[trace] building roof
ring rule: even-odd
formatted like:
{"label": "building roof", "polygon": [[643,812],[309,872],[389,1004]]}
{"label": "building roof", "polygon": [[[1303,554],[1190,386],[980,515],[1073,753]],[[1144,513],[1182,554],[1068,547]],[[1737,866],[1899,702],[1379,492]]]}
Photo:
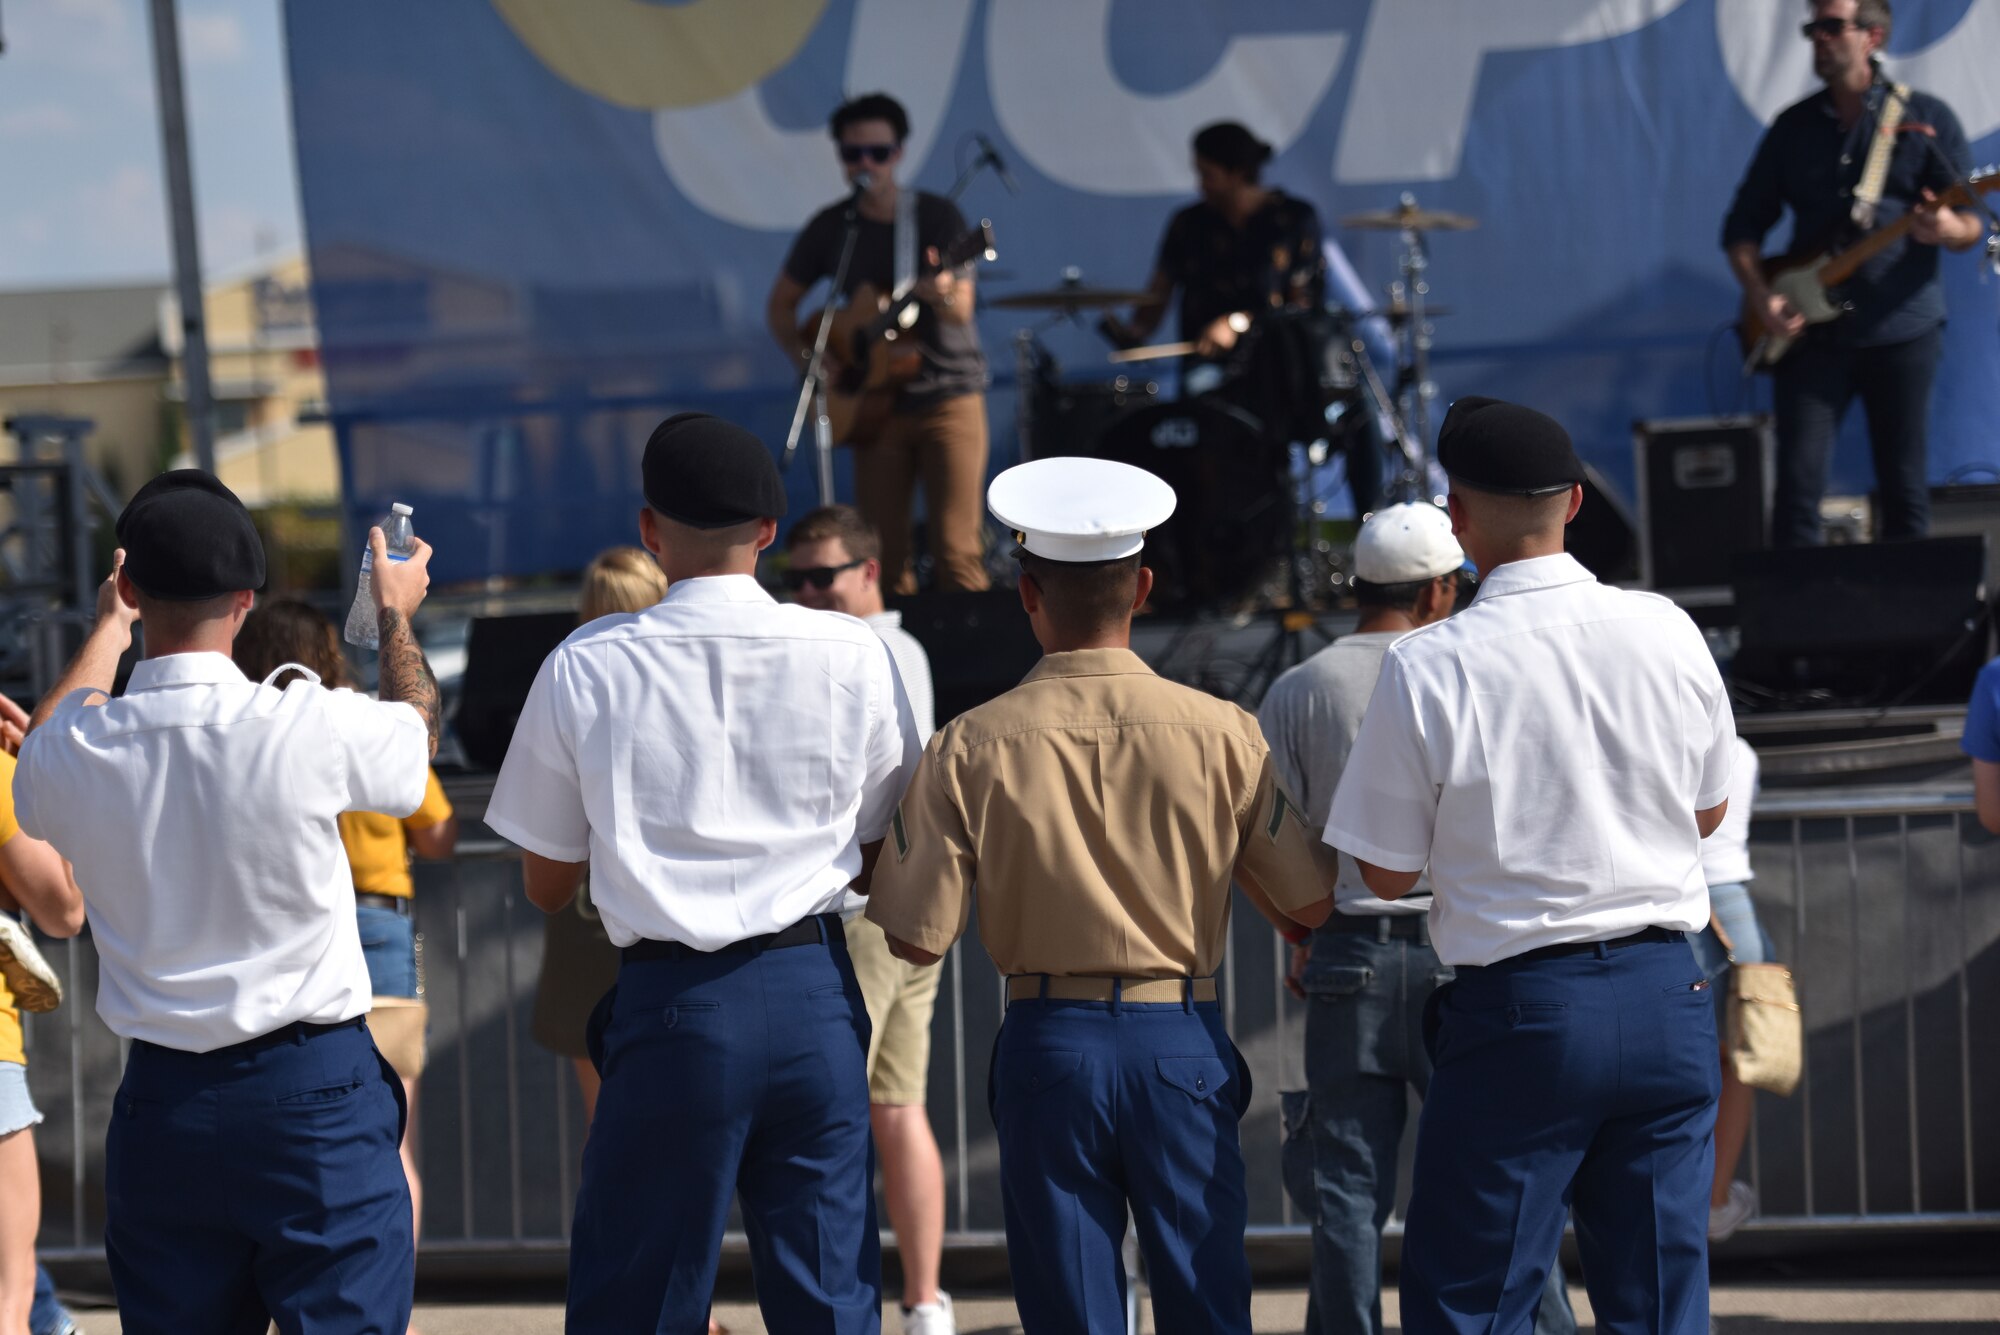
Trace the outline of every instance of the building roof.
{"label": "building roof", "polygon": [[0,384],[38,384],[91,381],[167,375],[170,363],[160,338],[161,303],[167,289],[163,282],[122,286],[0,291]]}

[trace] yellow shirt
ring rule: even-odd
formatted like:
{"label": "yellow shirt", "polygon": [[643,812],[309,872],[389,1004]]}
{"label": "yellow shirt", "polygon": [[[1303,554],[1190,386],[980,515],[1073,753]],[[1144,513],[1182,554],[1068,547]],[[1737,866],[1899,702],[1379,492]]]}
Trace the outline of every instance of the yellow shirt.
{"label": "yellow shirt", "polygon": [[427,773],[424,801],[411,816],[401,819],[378,813],[348,812],[338,818],[339,833],[349,860],[356,892],[409,898],[414,889],[409,867],[407,830],[423,830],[439,824],[453,816],[453,810],[434,771]]}
{"label": "yellow shirt", "polygon": [[976,887],[981,939],[1002,973],[1159,978],[1212,975],[1222,960],[1233,879],[1258,886],[1281,910],[1306,907],[1330,895],[1335,872],[1331,851],[1311,837],[1295,804],[1284,794],[1255,718],[1231,703],[1161,679],[1130,651],[1108,649],[1049,654],[1021,686],[947,724],[929,742],[875,869],[865,915],[893,936],[940,955],[965,931]]}
{"label": "yellow shirt", "polygon": [[[20,1015],[4,979],[0,975],[0,1060],[25,1065],[25,1055]],[[19,833],[13,799],[13,782],[16,766],[15,758],[0,750],[0,846],[4,846]]]}

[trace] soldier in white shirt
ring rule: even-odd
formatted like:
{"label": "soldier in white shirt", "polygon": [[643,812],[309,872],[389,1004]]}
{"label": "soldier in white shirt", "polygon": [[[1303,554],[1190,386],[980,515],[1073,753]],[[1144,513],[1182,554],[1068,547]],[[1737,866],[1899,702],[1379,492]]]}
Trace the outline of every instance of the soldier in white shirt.
{"label": "soldier in white shirt", "polygon": [[1565,431],[1542,413],[1489,399],[1461,399],[1442,427],[1437,458],[1452,478],[1450,509],[1457,538],[1484,577],[1476,601],[1452,618],[1404,637],[1390,649],[1328,817],[1325,840],[1354,858],[1371,892],[1400,899],[1429,867],[1432,942],[1456,975],[1427,1004],[1426,1041],[1435,1069],[1422,1114],[1401,1268],[1402,1322],[1408,1334],[1528,1331],[1571,1204],[1598,1330],[1693,1335],[1707,1331],[1706,1225],[1717,1076],[1714,1007],[1687,940],[1709,917],[1699,842],[1724,816],[1735,733],[1723,682],[1693,622],[1664,598],[1603,587],[1563,549],[1564,527],[1582,504],[1582,470]]}
{"label": "soldier in white shirt", "polygon": [[[265,573],[260,538],[238,499],[209,475],[191,469],[159,476],[120,515],[118,566],[99,591],[97,624],[56,688],[38,707],[20,756],[15,795],[21,827],[53,844],[75,866],[100,959],[99,1015],[131,1043],[106,1142],[106,1249],[124,1330],[135,1335],[280,1331],[404,1335],[415,1275],[411,1204],[399,1159],[401,1087],[364,1027],[371,996],[336,817],[353,809],[407,815],[420,804],[439,726],[438,690],[409,626],[428,584],[426,544],[407,561],[389,562],[380,530],[370,531],[381,632],[381,701],[300,681],[282,691],[244,679],[228,653]],[[120,699],[108,698],[135,620],[144,622],[147,652]]]}
{"label": "soldier in white shirt", "polygon": [[[871,1023],[868,1063],[871,1122],[890,1221],[896,1236],[903,1279],[902,1311],[904,1335],[951,1335],[956,1330],[951,1299],[939,1286],[946,1191],[941,1156],[926,1108],[932,1022],[942,971],[913,965],[892,955],[882,929],[861,915],[867,900],[851,894],[843,912],[846,938]],[[854,506],[832,505],[802,515],[788,531],[786,581],[799,605],[855,616],[875,630],[889,648],[916,719],[920,743],[934,732],[934,696],[930,663],[921,643],[902,627],[902,613],[885,608],[881,582],[881,535]]]}
{"label": "soldier in white shirt", "polygon": [[528,897],[547,913],[567,905],[588,863],[593,901],[622,961],[617,984],[593,1014],[590,1043],[604,1081],[586,1150],[572,1234],[568,1328],[583,1331],[701,1330],[732,1197],[742,1201],[763,1317],[772,1329],[871,1333],[879,1327],[879,1244],[873,1203],[866,1068],[868,1021],[837,916],[850,884],[865,886],[919,747],[916,726],[883,641],[860,621],[775,602],[753,578],[758,553],[772,542],[786,499],[768,449],[747,431],[700,413],[666,419],[645,447],[640,535],[671,583],[664,600],[640,613],[602,618],[572,634],[545,662],[525,704],[485,820],[522,847]]}

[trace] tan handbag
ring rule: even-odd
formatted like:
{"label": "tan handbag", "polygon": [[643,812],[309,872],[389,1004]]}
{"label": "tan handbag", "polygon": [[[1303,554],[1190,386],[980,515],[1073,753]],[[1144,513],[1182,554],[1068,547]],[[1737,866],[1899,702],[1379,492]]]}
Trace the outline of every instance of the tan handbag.
{"label": "tan handbag", "polygon": [[1801,1079],[1803,1035],[1802,1016],[1791,971],[1779,963],[1735,963],[1732,943],[1713,915],[1710,924],[1730,958],[1727,1052],[1734,1073],[1744,1085],[1789,1097]]}

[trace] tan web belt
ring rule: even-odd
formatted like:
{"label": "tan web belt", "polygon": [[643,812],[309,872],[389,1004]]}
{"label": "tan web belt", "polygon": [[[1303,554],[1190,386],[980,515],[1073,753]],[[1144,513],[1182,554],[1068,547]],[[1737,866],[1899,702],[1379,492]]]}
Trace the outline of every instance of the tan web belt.
{"label": "tan web belt", "polygon": [[1153,1003],[1214,1002],[1218,996],[1215,978],[1128,979],[1096,977],[1024,975],[1008,977],[1007,996],[1009,1002],[1037,999],[1109,1002],[1113,1000],[1137,1004]]}

